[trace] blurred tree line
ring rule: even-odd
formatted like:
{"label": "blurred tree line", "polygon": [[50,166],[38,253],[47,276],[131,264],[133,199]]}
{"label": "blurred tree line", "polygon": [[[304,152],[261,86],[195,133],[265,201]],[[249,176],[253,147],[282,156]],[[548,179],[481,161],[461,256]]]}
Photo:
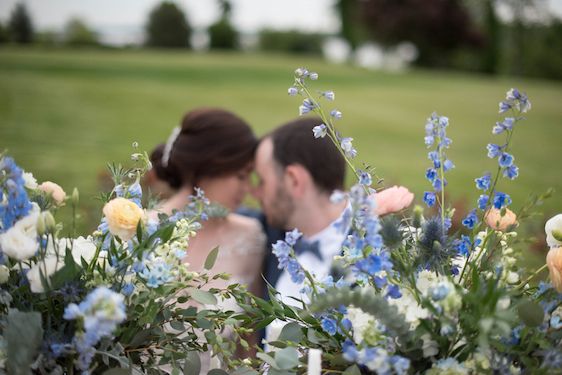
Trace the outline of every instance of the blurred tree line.
{"label": "blurred tree line", "polygon": [[[545,0],[336,0],[335,7],[341,21],[339,37],[347,41],[352,51],[367,42],[375,42],[385,49],[405,41],[411,42],[417,47],[418,55],[415,64],[422,67],[455,69],[493,74],[510,74],[557,79],[562,79],[562,23],[560,19],[549,14]],[[98,34],[80,19],[69,19],[62,33],[48,32],[35,33],[30,15],[22,3],[16,5],[7,24],[0,26],[0,43],[10,42],[24,44],[34,43],[77,46],[101,46]],[[150,12],[145,29],[147,46],[166,48],[190,48],[194,32],[185,13],[173,1],[163,1]],[[316,33],[306,33],[295,30],[283,31],[264,29],[259,32],[258,48],[265,51],[276,51],[299,54],[321,54],[323,42],[328,35]],[[218,19],[207,28],[209,49],[238,49],[242,47],[241,36],[231,22],[232,6],[228,0],[217,0],[221,11]]]}

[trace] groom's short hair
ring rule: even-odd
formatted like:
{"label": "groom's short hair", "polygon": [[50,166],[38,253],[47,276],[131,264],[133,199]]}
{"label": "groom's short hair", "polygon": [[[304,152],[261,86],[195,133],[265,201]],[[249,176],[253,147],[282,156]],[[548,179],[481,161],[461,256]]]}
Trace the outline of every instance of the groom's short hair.
{"label": "groom's short hair", "polygon": [[271,138],[273,145],[273,158],[283,168],[292,164],[300,164],[310,173],[316,186],[322,191],[330,193],[337,189],[343,191],[346,169],[346,164],[344,158],[328,136],[321,138],[314,138],[313,131],[314,127],[323,123],[319,117],[300,117],[277,128],[267,136]]}

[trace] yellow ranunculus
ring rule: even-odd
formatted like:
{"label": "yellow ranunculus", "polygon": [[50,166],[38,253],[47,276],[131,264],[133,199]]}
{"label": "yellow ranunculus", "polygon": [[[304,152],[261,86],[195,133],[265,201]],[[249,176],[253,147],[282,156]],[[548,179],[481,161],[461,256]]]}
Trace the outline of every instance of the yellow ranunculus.
{"label": "yellow ranunculus", "polygon": [[558,292],[562,293],[562,247],[554,247],[549,250],[546,259],[546,263],[549,270],[551,281],[553,286]]}
{"label": "yellow ranunculus", "polygon": [[138,222],[144,219],[144,211],[130,200],[123,198],[115,198],[107,203],[104,207],[103,210],[110,232],[125,241],[130,240],[135,235]]}

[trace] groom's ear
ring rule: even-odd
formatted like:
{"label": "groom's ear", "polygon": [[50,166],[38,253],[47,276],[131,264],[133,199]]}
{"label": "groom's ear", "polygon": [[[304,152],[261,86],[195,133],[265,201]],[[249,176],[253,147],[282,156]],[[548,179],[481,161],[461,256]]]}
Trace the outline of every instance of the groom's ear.
{"label": "groom's ear", "polygon": [[294,198],[299,198],[304,196],[306,192],[309,188],[311,181],[311,177],[309,172],[302,165],[298,164],[290,164],[285,169],[285,186]]}

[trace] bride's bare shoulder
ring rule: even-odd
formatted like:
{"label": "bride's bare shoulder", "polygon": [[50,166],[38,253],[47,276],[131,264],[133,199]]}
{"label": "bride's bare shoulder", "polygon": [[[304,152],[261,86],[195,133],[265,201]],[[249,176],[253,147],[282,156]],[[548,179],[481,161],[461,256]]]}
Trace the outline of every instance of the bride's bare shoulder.
{"label": "bride's bare shoulder", "polygon": [[260,223],[257,219],[241,215],[234,213],[228,214],[228,222],[230,227],[234,230],[242,230],[252,232],[262,232],[262,228]]}

